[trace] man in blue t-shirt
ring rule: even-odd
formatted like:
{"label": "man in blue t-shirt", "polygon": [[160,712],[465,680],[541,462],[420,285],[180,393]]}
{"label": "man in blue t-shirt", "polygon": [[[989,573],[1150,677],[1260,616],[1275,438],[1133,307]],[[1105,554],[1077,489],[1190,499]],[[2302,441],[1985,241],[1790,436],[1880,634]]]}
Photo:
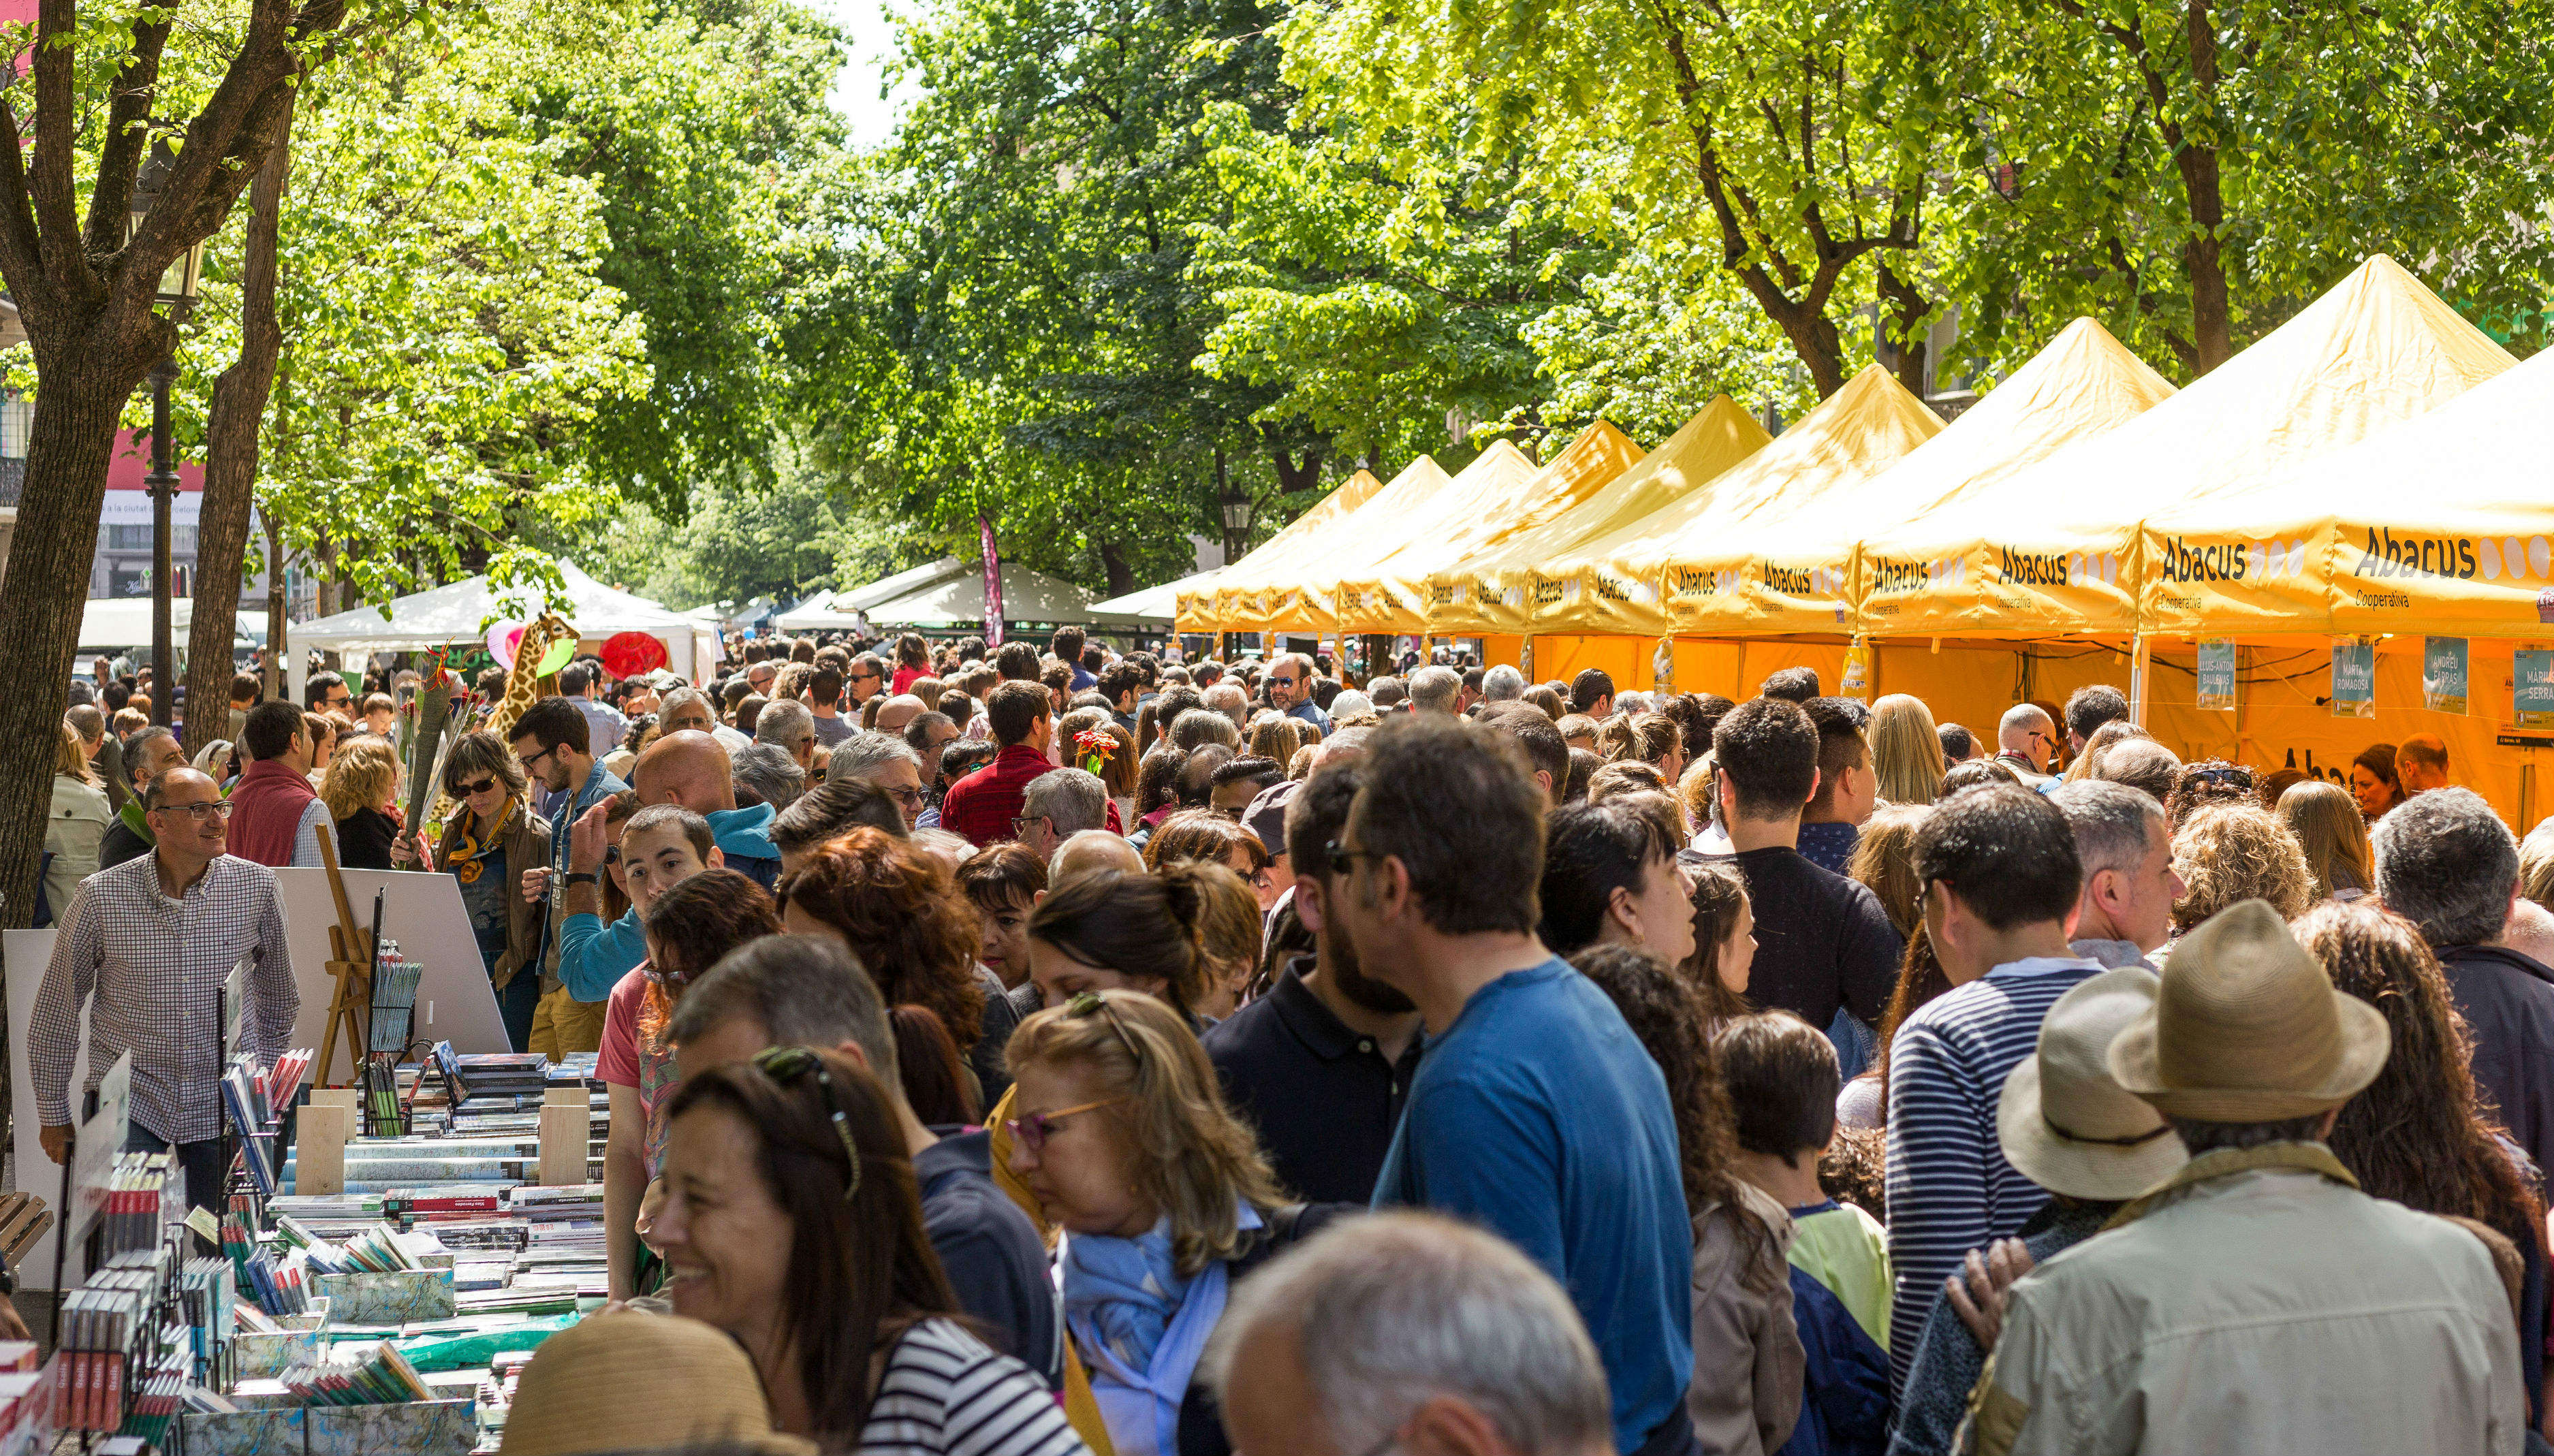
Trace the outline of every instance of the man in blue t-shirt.
{"label": "man in blue t-shirt", "polygon": [[1663,1075],[1606,997],[1537,940],[1545,799],[1512,741],[1460,719],[1411,714],[1383,727],[1370,740],[1360,788],[1331,861],[1347,877],[1333,905],[1368,973],[1407,995],[1421,1010],[1430,1040],[1376,1186],[1375,1203],[1428,1206],[1481,1223],[1517,1245],[1567,1288],[1608,1372],[1616,1449],[1645,1456],[1678,1456],[1697,1449],[1683,1398],[1692,1377],[1689,1292],[1693,1260],[1673,1116]]}

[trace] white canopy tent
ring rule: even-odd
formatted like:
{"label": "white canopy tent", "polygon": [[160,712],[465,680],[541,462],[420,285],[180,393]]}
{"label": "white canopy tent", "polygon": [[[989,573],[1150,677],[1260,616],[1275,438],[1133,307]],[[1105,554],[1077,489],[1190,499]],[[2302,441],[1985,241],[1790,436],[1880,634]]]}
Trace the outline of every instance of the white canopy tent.
{"label": "white canopy tent", "polygon": [[1168,628],[1175,619],[1177,596],[1181,593],[1203,591],[1222,570],[1218,568],[1094,604],[1090,609],[1096,616],[1128,618],[1141,625]]}
{"label": "white canopy tent", "polygon": [[[312,648],[362,656],[381,651],[414,651],[481,641],[490,623],[524,619],[542,606],[536,589],[499,590],[483,575],[393,600],[386,609],[368,606],[290,626],[288,673],[294,702],[300,700],[307,672],[301,649]],[[566,590],[561,610],[589,650],[622,631],[642,631],[666,644],[670,670],[692,682],[717,659],[716,627],[598,582],[572,563],[562,558],[556,563]]]}
{"label": "white canopy tent", "polygon": [[868,625],[864,614],[874,606],[928,590],[964,574],[980,574],[979,562],[943,557],[856,588],[816,594],[787,612],[771,617],[772,626],[784,632],[864,628]]}
{"label": "white canopy tent", "polygon": [[[90,599],[84,605],[78,647],[83,653],[110,648],[148,647],[153,637],[153,600],[147,597]],[[259,645],[265,641],[267,615],[263,609],[237,609],[234,645]],[[172,599],[172,627],[181,651],[191,624],[191,598]]]}
{"label": "white canopy tent", "polygon": [[[987,610],[981,562],[953,562],[954,567],[924,586],[862,606],[876,631],[895,627],[956,628],[982,624]],[[1003,620],[1028,627],[1072,623],[1090,625],[1133,625],[1132,619],[1096,613],[1088,593],[1076,585],[1007,561],[1000,566]]]}

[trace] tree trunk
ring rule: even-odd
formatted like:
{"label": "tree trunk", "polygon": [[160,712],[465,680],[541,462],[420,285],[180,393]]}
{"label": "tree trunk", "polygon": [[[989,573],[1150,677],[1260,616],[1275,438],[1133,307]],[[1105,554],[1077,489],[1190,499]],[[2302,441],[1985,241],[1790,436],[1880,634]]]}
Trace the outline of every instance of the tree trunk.
{"label": "tree trunk", "polygon": [[1110,599],[1129,594],[1137,589],[1132,570],[1121,547],[1113,541],[1103,541],[1099,548],[1105,575]]}
{"label": "tree trunk", "polygon": [[1317,444],[1306,448],[1299,463],[1292,451],[1280,448],[1272,452],[1272,461],[1281,494],[1320,490],[1323,448]]}
{"label": "tree trunk", "polygon": [[[2205,375],[2231,357],[2231,308],[2220,244],[2225,221],[2218,131],[2208,129],[2205,142],[2189,135],[2193,128],[2176,128],[2175,163],[2185,189],[2192,227],[2182,251],[2191,296],[2194,375]],[[2208,0],[2190,0],[2186,13],[2186,40],[2192,84],[2205,101],[2203,116],[2216,110],[2219,70],[2213,16]]]}
{"label": "tree trunk", "polygon": [[239,358],[214,381],[207,424],[205,484],[201,503],[187,675],[186,746],[190,753],[227,734],[226,709],[233,670],[232,646],[245,551],[258,472],[260,434],[283,339],[276,311],[278,232],[288,171],[290,113],[288,107],[284,128],[252,186],[242,281],[242,342]]}
{"label": "tree trunk", "polygon": [[1896,274],[1884,253],[1877,266],[1877,290],[1887,310],[1896,314],[1894,331],[1885,320],[1882,328],[1896,333],[1897,366],[1895,373],[1901,385],[1919,398],[1924,397],[1927,367],[1927,332],[1920,322],[1930,307],[1918,287]]}
{"label": "tree trunk", "polygon": [[[121,347],[70,348],[44,362],[31,431],[21,508],[5,579],[0,579],[0,660],[10,664],[15,691],[0,695],[0,740],[21,745],[51,744],[59,731],[94,553],[105,483],[124,403],[147,374],[158,350],[121,340]],[[0,925],[24,929],[31,921],[50,802],[51,753],[19,751],[0,755]]]}

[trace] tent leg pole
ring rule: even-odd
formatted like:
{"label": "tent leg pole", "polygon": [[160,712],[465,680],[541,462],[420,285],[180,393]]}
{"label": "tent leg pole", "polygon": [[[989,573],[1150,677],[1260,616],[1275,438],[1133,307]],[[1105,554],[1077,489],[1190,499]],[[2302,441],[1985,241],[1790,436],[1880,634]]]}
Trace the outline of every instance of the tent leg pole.
{"label": "tent leg pole", "polygon": [[2141,728],[2146,728],[2148,714],[2148,694],[2150,658],[2148,640],[2143,632],[2133,636],[2130,704],[2131,722]]}

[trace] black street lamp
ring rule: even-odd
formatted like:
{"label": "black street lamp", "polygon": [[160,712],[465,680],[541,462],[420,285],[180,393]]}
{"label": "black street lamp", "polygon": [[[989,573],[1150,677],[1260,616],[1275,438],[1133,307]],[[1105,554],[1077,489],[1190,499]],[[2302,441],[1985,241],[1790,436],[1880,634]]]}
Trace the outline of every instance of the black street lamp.
{"label": "black street lamp", "polygon": [[1226,567],[1238,561],[1243,554],[1254,506],[1246,497],[1228,497],[1220,503],[1221,521],[1224,527],[1223,556]]}
{"label": "black street lamp", "polygon": [[[155,689],[152,695],[152,720],[158,726],[170,725],[179,676],[174,663],[172,599],[174,583],[173,542],[174,500],[179,481],[172,456],[169,392],[178,374],[173,351],[148,376],[153,390],[152,468],[145,482],[154,502],[153,657]],[[198,297],[204,242],[198,239],[172,261],[160,281],[155,303],[170,309],[173,320],[181,321]],[[129,209],[128,248],[175,168],[175,155],[164,141],[156,142],[137,177]]]}

